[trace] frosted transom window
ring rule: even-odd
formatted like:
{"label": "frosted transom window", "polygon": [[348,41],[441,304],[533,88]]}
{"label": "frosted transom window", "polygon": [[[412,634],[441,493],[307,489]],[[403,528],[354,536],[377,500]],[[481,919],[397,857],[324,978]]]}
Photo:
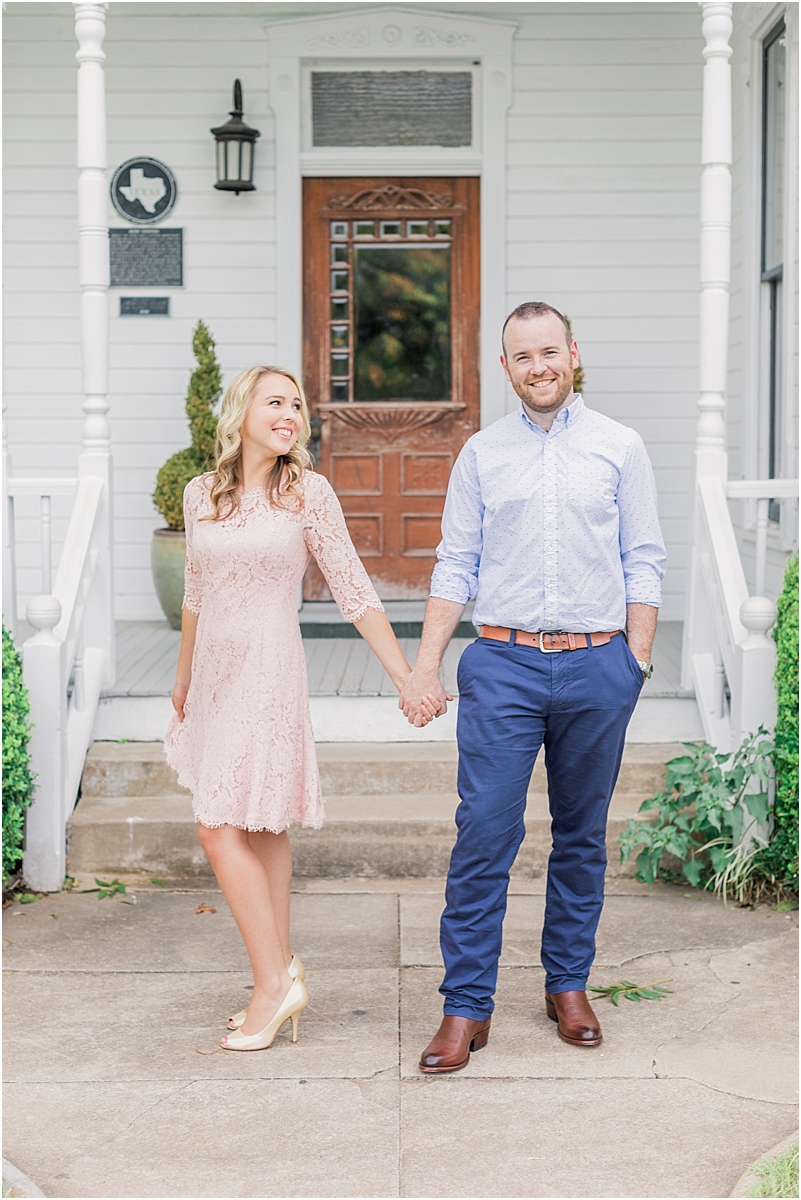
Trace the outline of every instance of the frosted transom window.
{"label": "frosted transom window", "polygon": [[472,142],[472,76],[470,71],[315,71],[311,73],[312,118],[312,141],[314,147],[399,146],[431,146],[452,147],[469,146]]}

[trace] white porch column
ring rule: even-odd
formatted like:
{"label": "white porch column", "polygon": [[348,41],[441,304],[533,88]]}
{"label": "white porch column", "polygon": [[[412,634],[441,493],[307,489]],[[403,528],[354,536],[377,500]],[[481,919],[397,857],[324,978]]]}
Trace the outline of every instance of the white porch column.
{"label": "white porch column", "polygon": [[106,484],[99,568],[103,585],[95,592],[99,598],[91,617],[106,656],[105,687],[112,685],[114,677],[113,477],[108,408],[109,332],[109,256],[105,87],[103,47],[107,2],[84,3],[74,2],[76,38],[78,42],[77,127],[79,278],[81,293],[81,333],[84,423],[78,476],[100,475]]}
{"label": "white porch column", "polygon": [[700,379],[699,416],[696,435],[696,465],[698,478],[711,475],[725,481],[727,475],[726,434],[724,417],[727,362],[731,232],[731,176],[732,142],[730,39],[732,28],[732,4],[714,1],[702,3],[705,65],[703,76],[701,215],[700,248]]}

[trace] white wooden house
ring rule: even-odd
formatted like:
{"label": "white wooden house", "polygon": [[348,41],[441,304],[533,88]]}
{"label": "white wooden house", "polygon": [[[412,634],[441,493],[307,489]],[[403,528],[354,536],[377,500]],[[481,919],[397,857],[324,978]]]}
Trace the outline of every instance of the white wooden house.
{"label": "white wooden house", "polygon": [[[499,330],[505,315],[523,299],[545,299],[570,315],[586,374],[585,401],[642,433],[655,468],[669,559],[662,621],[684,622],[682,684],[696,699],[705,736],[725,747],[771,716],[773,649],[768,637],[786,558],[796,545],[798,414],[798,5],[789,3],[337,3],[296,2],[26,3],[4,4],[5,420],[8,441],[4,615],[36,627],[23,652],[36,715],[40,789],[27,834],[58,853],[100,696],[115,680],[114,621],[160,621],[150,570],[150,540],[161,519],[150,502],[157,469],[188,440],[183,408],[196,320],[211,328],[226,379],[254,362],[275,362],[305,371],[323,428],[323,452],[358,542],[390,600],[421,595],[447,466],[469,430],[493,421],[517,403],[498,368]],[[349,261],[385,236],[400,246],[451,247],[453,274],[450,375],[440,394],[366,399],[358,393],[357,330],[343,308],[328,312],[329,253]],[[109,275],[109,234],[142,227],[111,204],[110,186],[123,163],[157,159],[176,183],[175,206],[149,230],[182,229],[181,282],[136,285]],[[235,79],[242,81],[245,121],[256,129],[251,191],[219,190],[213,129],[225,123]],[[409,500],[394,543],[383,505],[393,487]],[[354,302],[342,275],[333,295]]]}

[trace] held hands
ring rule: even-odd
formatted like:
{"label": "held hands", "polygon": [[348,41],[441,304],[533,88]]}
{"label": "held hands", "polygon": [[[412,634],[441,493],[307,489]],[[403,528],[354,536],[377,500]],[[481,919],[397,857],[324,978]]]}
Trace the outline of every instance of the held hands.
{"label": "held hands", "polygon": [[400,690],[399,707],[411,724],[418,728],[424,727],[437,717],[447,713],[447,702],[454,700],[443,687],[436,673],[418,674],[414,669],[405,680]]}

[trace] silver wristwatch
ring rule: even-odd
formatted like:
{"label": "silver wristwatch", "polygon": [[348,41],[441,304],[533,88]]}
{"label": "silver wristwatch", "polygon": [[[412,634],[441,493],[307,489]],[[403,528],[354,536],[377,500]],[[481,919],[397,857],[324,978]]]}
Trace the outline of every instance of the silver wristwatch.
{"label": "silver wristwatch", "polygon": [[636,660],[638,665],[640,668],[645,679],[652,678],[654,668],[652,663],[647,662],[640,660]]}

